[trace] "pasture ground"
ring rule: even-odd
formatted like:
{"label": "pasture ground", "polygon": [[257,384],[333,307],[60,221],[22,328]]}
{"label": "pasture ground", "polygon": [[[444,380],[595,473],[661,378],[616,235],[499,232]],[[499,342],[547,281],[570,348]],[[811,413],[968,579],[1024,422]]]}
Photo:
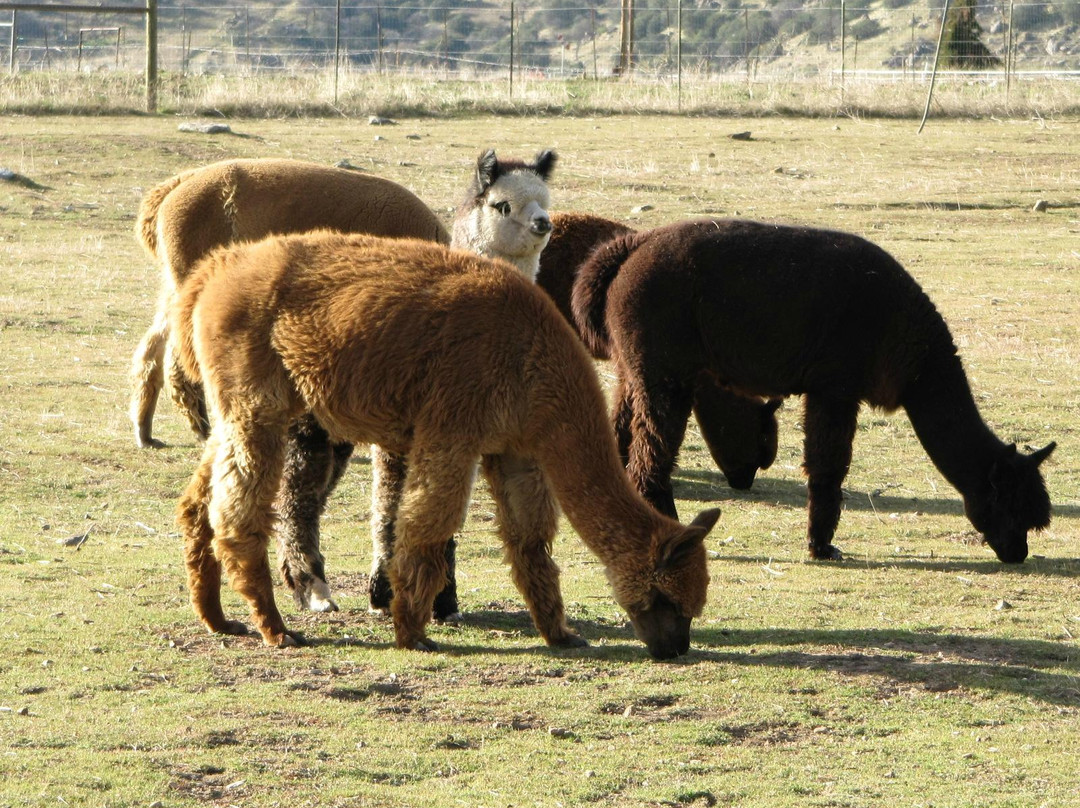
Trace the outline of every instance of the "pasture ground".
{"label": "pasture ground", "polygon": [[[170,117],[9,117],[0,122],[0,163],[46,188],[0,185],[0,806],[58,805],[427,806],[1080,806],[1080,161],[1077,120],[932,121],[921,137],[912,121],[636,117],[421,120],[375,129],[351,120],[230,120],[235,135],[184,135]],[[554,208],[588,210],[650,226],[689,216],[734,215],[808,223],[857,231],[889,249],[923,284],[954,330],[984,417],[1001,437],[1031,448],[1056,439],[1060,447],[1044,468],[1056,514],[1023,566],[1002,567],[963,517],[960,499],[923,454],[903,414],[862,413],[837,541],[848,559],[835,565],[806,560],[799,401],[783,406],[779,458],[748,493],[729,490],[691,428],[675,486],[682,515],[719,503],[724,514],[709,540],[712,589],[689,655],[670,664],[650,662],[609,593],[601,568],[564,522],[555,546],[571,620],[593,644],[580,652],[552,652],[541,645],[500,561],[488,494],[479,487],[460,543],[459,578],[466,621],[431,631],[445,651],[428,655],[394,650],[389,622],[365,611],[369,466],[359,455],[331,502],[324,525],[328,569],[343,611],[326,617],[299,613],[278,589],[286,621],[313,641],[309,647],[273,652],[252,639],[208,637],[189,609],[173,508],[200,452],[169,401],[160,405],[155,434],[170,444],[160,451],[137,451],[126,415],[129,357],[152,313],[158,279],[131,234],[141,193],[178,170],[232,156],[288,156],[332,163],[340,159],[403,183],[447,216],[479,152],[490,145],[506,156],[557,148]],[[229,591],[226,609],[246,613]]]}

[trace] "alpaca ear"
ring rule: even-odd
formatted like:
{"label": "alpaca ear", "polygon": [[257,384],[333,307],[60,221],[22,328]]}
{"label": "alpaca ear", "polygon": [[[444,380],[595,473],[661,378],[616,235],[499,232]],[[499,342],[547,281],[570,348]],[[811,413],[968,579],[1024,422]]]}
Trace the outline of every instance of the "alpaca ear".
{"label": "alpaca ear", "polygon": [[688,525],[678,534],[670,539],[660,551],[657,566],[658,570],[668,569],[676,566],[684,560],[701,544],[718,519],[721,512],[719,508],[704,510]]}
{"label": "alpaca ear", "polygon": [[537,154],[534,164],[534,169],[541,179],[547,181],[550,177],[558,157],[555,152],[551,150],[546,150]]}
{"label": "alpaca ear", "polygon": [[777,412],[783,404],[783,399],[779,398],[772,398],[767,400],[763,408],[766,414],[771,414]]}
{"label": "alpaca ear", "polygon": [[476,179],[480,189],[480,193],[486,191],[496,180],[498,176],[498,161],[494,149],[487,149],[478,159],[476,169]]}
{"label": "alpaca ear", "polygon": [[1044,447],[1035,451],[1031,454],[1027,456],[1027,460],[1035,467],[1037,467],[1050,456],[1056,447],[1056,442],[1052,441]]}

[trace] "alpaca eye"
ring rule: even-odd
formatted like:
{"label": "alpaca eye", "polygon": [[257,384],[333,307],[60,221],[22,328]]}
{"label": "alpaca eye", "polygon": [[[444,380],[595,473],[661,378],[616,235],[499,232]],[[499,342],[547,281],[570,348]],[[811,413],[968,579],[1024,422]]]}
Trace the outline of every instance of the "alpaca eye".
{"label": "alpaca eye", "polygon": [[509,216],[511,209],[510,203],[506,201],[502,201],[491,204],[491,207],[498,211],[503,216]]}

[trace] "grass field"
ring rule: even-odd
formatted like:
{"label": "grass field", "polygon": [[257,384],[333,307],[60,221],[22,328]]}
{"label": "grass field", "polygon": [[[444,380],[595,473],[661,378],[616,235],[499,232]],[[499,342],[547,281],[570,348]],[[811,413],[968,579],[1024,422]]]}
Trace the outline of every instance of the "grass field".
{"label": "grass field", "polygon": [[[0,184],[0,806],[582,806],[1080,806],[1080,175],[1078,120],[934,121],[920,137],[911,121],[633,117],[424,119],[376,129],[353,120],[232,120],[233,135],[184,135],[172,117],[0,118],[0,164],[45,187]],[[156,273],[131,235],[141,193],[178,170],[231,156],[287,156],[332,163],[340,159],[403,183],[448,217],[478,153],[490,145],[506,156],[558,149],[552,207],[597,212],[645,227],[692,216],[734,215],[814,224],[859,232],[890,250],[925,287],[953,329],[984,417],[1000,437],[1030,447],[1060,443],[1044,469],[1055,510],[1049,529],[1031,538],[1032,556],[1020,567],[1002,567],[964,518],[959,497],[927,460],[903,414],[862,413],[837,541],[846,562],[807,562],[799,401],[783,406],[778,460],[747,493],[728,489],[692,426],[675,483],[681,516],[718,504],[724,513],[709,539],[711,594],[688,655],[668,664],[651,662],[611,597],[600,567],[564,522],[555,546],[571,621],[591,642],[587,650],[554,653],[541,645],[502,565],[487,491],[478,488],[460,543],[458,575],[466,621],[431,631],[445,651],[426,655],[394,650],[389,622],[366,611],[368,463],[358,456],[330,504],[323,528],[328,571],[343,611],[327,616],[298,613],[282,587],[277,594],[288,623],[313,641],[309,647],[273,652],[253,638],[208,637],[189,608],[173,508],[200,451],[169,402],[161,403],[155,432],[169,447],[137,451],[126,415],[128,363],[156,302]],[[239,617],[245,610],[229,591],[225,607]]]}

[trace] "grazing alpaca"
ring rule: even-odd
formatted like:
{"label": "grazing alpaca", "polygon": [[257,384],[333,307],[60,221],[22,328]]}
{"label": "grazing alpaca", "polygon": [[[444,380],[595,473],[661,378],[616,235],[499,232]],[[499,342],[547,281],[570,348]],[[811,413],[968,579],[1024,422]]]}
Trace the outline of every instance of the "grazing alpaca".
{"label": "grazing alpaca", "polygon": [[[296,160],[232,160],[179,174],[151,190],[142,201],[136,232],[147,251],[162,264],[163,282],[157,317],[134,355],[132,413],[140,446],[161,445],[150,437],[153,412],[163,382],[168,340],[168,304],[197,261],[212,249],[234,241],[251,241],[273,233],[303,232],[319,228],[388,236],[412,236],[447,243],[451,238],[432,212],[407,190],[387,180]],[[303,418],[293,427],[279,506],[278,549],[282,575],[299,605],[316,611],[337,610],[326,581],[324,561],[320,551],[319,518],[352,453],[352,444],[331,444],[324,430],[311,418]],[[474,249],[509,259],[525,274],[533,277],[550,225],[546,212],[549,197],[545,183],[557,159],[552,151],[540,152],[533,164],[498,159],[490,149],[480,156],[454,231]],[[402,458],[372,447],[373,485],[372,530],[374,553],[372,580],[373,605],[389,605],[390,592],[385,570],[392,545],[393,518],[404,472]],[[207,424],[202,387],[169,362],[172,392],[198,435],[206,437]],[[458,611],[451,544],[448,549],[449,583],[436,601],[436,616],[446,618]]]}
{"label": "grazing alpaca", "polygon": [[335,442],[374,443],[408,457],[405,489],[397,514],[391,578],[396,645],[403,648],[432,650],[424,630],[446,576],[445,546],[465,515],[476,464],[480,460],[496,502],[500,532],[513,577],[545,642],[568,648],[585,644],[567,625],[550,547],[557,525],[556,497],[583,540],[605,565],[617,600],[654,657],[671,658],[688,650],[690,621],[703,609],[708,582],[703,541],[719,512],[706,510],[687,528],[657,513],[635,492],[620,467],[615,443],[603,411],[603,397],[588,355],[545,294],[507,265],[428,243],[324,232],[282,237],[220,249],[206,259],[180,291],[172,319],[186,371],[202,375],[213,426],[204,455],[179,505],[192,602],[198,616],[211,632],[242,633],[244,625],[225,619],[220,600],[221,572],[249,604],[254,623],[268,646],[295,644],[274,603],[267,553],[272,507],[284,465],[288,425],[305,412],[313,415]]}
{"label": "grazing alpaca", "polygon": [[580,272],[573,293],[573,313],[588,346],[610,343],[620,381],[617,411],[631,431],[629,474],[638,491],[666,514],[676,515],[669,473],[682,438],[696,380],[704,370],[740,393],[763,396],[804,395],[804,468],[808,476],[808,545],[814,559],[839,559],[840,552],[831,544],[841,511],[841,486],[849,467],[858,410],[862,401],[890,412],[903,406],[930,460],[962,495],[966,514],[1003,562],[1022,562],[1028,554],[1027,533],[1050,523],[1050,502],[1038,466],[1054,449],[1053,443],[1026,457],[996,438],[979,415],[947,325],[913,278],[886,252],[859,237],[837,232],[733,220],[684,222],[616,239],[598,250]]}
{"label": "grazing alpaca", "polygon": [[[133,392],[129,408],[137,442],[142,448],[162,445],[152,437],[152,420],[160,392],[164,384],[168,342],[168,308],[176,291],[190,273],[195,263],[215,247],[237,241],[256,240],[273,233],[300,232],[322,228],[384,236],[425,238],[446,244],[450,240],[445,228],[421,200],[400,185],[384,179],[346,170],[286,159],[241,159],[220,162],[178,174],[147,192],[141,203],[135,233],[151,258],[161,265],[162,284],[154,320],[135,351],[132,368]],[[171,391],[199,438],[206,438],[205,406],[197,383],[171,369]]]}
{"label": "grazing alpaca", "polygon": [[[721,386],[708,373],[701,373],[695,383],[693,409],[709,452],[732,488],[743,490],[751,487],[758,469],[767,469],[775,459],[778,445],[778,431],[775,413],[782,401],[737,395]],[[571,308],[572,287],[579,269],[598,246],[616,237],[633,233],[626,225],[586,213],[559,213],[552,216],[551,239],[541,255],[537,284],[549,294],[564,317],[576,328]],[[631,434],[629,424],[616,418],[615,425],[620,454],[625,463],[628,459]],[[610,359],[610,346],[594,338],[591,347],[595,359]]]}

